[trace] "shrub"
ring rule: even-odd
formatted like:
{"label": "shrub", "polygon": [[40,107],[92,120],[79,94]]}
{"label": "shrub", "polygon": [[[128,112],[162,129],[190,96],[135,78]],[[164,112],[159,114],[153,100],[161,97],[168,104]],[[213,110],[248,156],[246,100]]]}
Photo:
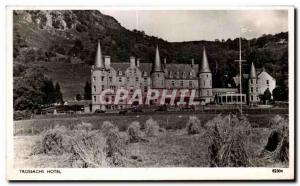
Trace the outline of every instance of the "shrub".
{"label": "shrub", "polygon": [[186,125],[186,129],[189,135],[198,134],[200,133],[200,128],[201,122],[196,116],[192,116],[190,117],[189,118],[189,119]]}
{"label": "shrub", "polygon": [[145,124],[145,132],[146,136],[152,137],[153,136],[158,136],[158,135],[160,131],[159,128],[160,130],[160,128],[157,122],[151,118],[147,120]]}

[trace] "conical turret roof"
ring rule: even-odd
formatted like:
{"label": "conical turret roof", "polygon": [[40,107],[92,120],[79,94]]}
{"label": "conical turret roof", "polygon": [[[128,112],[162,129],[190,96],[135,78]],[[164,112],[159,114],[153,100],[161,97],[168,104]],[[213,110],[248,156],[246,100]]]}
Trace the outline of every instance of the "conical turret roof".
{"label": "conical turret roof", "polygon": [[100,40],[98,40],[98,44],[97,49],[95,61],[95,67],[100,68],[104,68],[103,60],[102,55]]}
{"label": "conical turret roof", "polygon": [[207,57],[205,47],[203,47],[203,49],[202,62],[199,72],[202,73],[211,73],[210,67],[209,66]]}
{"label": "conical turret roof", "polygon": [[253,63],[253,61],[251,65],[250,77],[251,79],[255,79],[257,77],[255,67]]}
{"label": "conical turret roof", "polygon": [[162,67],[160,58],[158,46],[156,47],[155,62],[153,71],[162,71]]}

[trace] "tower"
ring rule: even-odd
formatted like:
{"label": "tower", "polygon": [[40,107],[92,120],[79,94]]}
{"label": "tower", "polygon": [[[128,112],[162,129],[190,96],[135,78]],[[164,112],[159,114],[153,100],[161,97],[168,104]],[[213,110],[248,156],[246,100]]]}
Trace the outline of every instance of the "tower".
{"label": "tower", "polygon": [[165,77],[161,62],[159,52],[158,47],[157,45],[156,50],[155,59],[151,74],[152,86],[152,88],[157,89],[161,89],[165,88]]}
{"label": "tower", "polygon": [[257,76],[254,64],[253,63],[252,61],[251,67],[248,85],[248,96],[249,104],[251,105],[255,104],[259,101],[258,96],[258,91]]}
{"label": "tower", "polygon": [[101,45],[99,40],[98,42],[97,49],[96,53],[95,64],[96,65],[92,66],[91,73],[91,83],[92,93],[91,91],[92,97],[92,110],[93,112],[97,110],[103,110],[105,109],[104,105],[101,105],[100,102],[100,95],[102,91],[106,88],[107,88],[107,80],[105,68],[104,64],[101,49]]}
{"label": "tower", "polygon": [[205,47],[203,47],[202,63],[199,66],[198,82],[199,84],[199,97],[202,102],[207,103],[211,102],[213,101],[212,86],[212,73],[209,66]]}

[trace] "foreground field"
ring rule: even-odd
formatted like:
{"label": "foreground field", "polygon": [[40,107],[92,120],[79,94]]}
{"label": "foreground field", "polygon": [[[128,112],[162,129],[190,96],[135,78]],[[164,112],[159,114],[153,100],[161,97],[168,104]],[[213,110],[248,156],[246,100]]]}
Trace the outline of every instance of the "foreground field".
{"label": "foreground field", "polygon": [[[161,127],[167,127],[168,129],[156,136],[150,137],[145,135],[145,128],[143,120],[139,120],[142,126],[141,136],[147,141],[141,141],[126,144],[126,152],[124,155],[126,160],[125,167],[206,167],[211,166],[209,161],[210,157],[207,136],[207,131],[201,128],[200,132],[194,135],[189,135],[185,127],[187,117],[181,117],[177,118],[179,124],[175,127],[168,127],[168,125],[164,125],[160,119],[158,122]],[[38,154],[32,154],[32,150],[37,142],[41,140],[41,135],[19,135],[14,137],[15,161],[14,167],[29,167],[33,168],[44,167],[70,167],[68,160],[70,156],[69,152],[58,155],[54,155],[42,153]],[[274,162],[267,158],[260,155],[267,144],[270,135],[272,131],[272,127],[268,126],[267,127],[263,126],[257,127],[255,122],[252,122],[252,126],[251,133],[245,146],[245,151],[249,154],[248,159],[252,167],[286,167],[288,163]],[[128,125],[124,125],[129,121],[123,121],[124,130],[120,130],[120,136],[127,136],[125,129]],[[210,120],[213,116],[206,116],[206,120]],[[268,120],[274,116],[263,116]],[[92,128],[96,128],[94,124]],[[137,120],[136,116],[134,119]]]}
{"label": "foreground field", "polygon": [[[206,147],[207,149],[207,143],[201,140],[202,134],[190,136],[183,130],[171,130],[162,136],[149,138],[149,143],[135,143],[129,144],[127,157],[133,161],[127,163],[126,167],[207,167],[208,166]],[[61,155],[60,156],[54,155],[38,154],[40,155],[30,155],[34,145],[40,137],[38,136],[16,136],[14,140],[14,147],[17,152],[15,158],[15,167],[41,168],[58,167],[66,167],[66,160],[68,156],[67,154]],[[257,137],[253,137],[257,149],[255,153],[259,153],[263,148],[262,144],[266,144],[267,138],[269,133],[267,129],[263,130],[257,130]],[[267,166],[264,164],[257,164],[257,166]],[[251,161],[259,161],[255,159]],[[269,166],[275,166],[270,164]]]}

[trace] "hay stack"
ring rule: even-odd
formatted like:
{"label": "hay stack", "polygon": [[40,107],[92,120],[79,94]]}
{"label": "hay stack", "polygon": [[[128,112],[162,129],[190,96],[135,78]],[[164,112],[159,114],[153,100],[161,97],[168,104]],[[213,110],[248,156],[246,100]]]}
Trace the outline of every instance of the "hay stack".
{"label": "hay stack", "polygon": [[91,131],[93,127],[94,126],[90,123],[84,122],[82,121],[81,123],[76,126],[77,131],[78,130],[82,130]]}
{"label": "hay stack", "polygon": [[267,144],[261,154],[263,156],[267,156],[275,162],[288,162],[289,158],[289,148],[288,127],[288,119],[277,115],[273,121],[274,122],[273,125],[272,130],[268,138]]}
{"label": "hay stack", "polygon": [[160,131],[159,130],[160,128],[157,122],[151,118],[147,120],[145,124],[145,132],[146,136],[150,137],[157,136],[158,136]]}
{"label": "hay stack", "polygon": [[118,127],[117,127],[110,122],[108,121],[104,121],[102,126],[101,128],[101,132],[106,139],[106,149],[105,147],[106,154],[109,159],[111,165],[116,165],[120,166],[124,165],[123,156],[125,156],[126,152],[125,145],[126,145],[126,141],[123,140],[120,135]]}
{"label": "hay stack", "polygon": [[287,136],[284,136],[280,143],[278,147],[274,152],[272,157],[275,162],[288,162],[289,160],[289,141]]}
{"label": "hay stack", "polygon": [[242,167],[251,165],[250,159],[247,153],[247,147],[249,139],[248,139],[251,134],[251,127],[249,121],[244,117],[238,117],[235,115],[230,114],[225,116],[219,115],[209,121],[206,125],[207,131],[205,135],[208,140],[208,153],[209,165],[213,167]]}
{"label": "hay stack", "polygon": [[70,142],[71,138],[67,132],[66,128],[64,126],[60,126],[56,125],[54,129],[51,129],[44,132],[41,136],[41,141],[38,142],[34,145],[33,150],[31,154],[38,154],[42,153],[56,155],[60,155],[64,153],[65,152],[69,152],[71,147]]}
{"label": "hay stack", "polygon": [[131,123],[128,128],[127,131],[129,138],[129,142],[132,143],[143,142],[147,142],[147,140],[143,138],[142,138],[140,129],[140,125],[138,121],[135,121]]}
{"label": "hay stack", "polygon": [[106,159],[105,146],[106,148],[106,139],[99,133],[95,131],[91,132],[89,132],[77,131],[72,141],[71,155],[68,160],[69,163],[71,167],[83,168],[94,167],[92,168],[103,167],[108,166],[109,164]]}
{"label": "hay stack", "polygon": [[109,121],[104,121],[101,127],[100,131],[105,135],[106,135],[112,131],[118,131],[118,129],[114,124]]}
{"label": "hay stack", "polygon": [[190,116],[188,121],[186,125],[186,128],[187,132],[189,135],[198,134],[200,133],[200,129],[201,121],[195,116]]}
{"label": "hay stack", "polygon": [[229,142],[222,146],[219,153],[219,162],[218,162],[220,167],[247,167],[251,166],[251,163],[248,156],[246,151],[244,147],[243,140],[242,136],[239,134],[234,134]]}
{"label": "hay stack", "polygon": [[208,152],[209,166],[211,167],[215,167],[219,166],[219,159],[218,154],[222,144],[222,140],[219,133],[216,125],[210,129],[207,134],[208,142]]}

